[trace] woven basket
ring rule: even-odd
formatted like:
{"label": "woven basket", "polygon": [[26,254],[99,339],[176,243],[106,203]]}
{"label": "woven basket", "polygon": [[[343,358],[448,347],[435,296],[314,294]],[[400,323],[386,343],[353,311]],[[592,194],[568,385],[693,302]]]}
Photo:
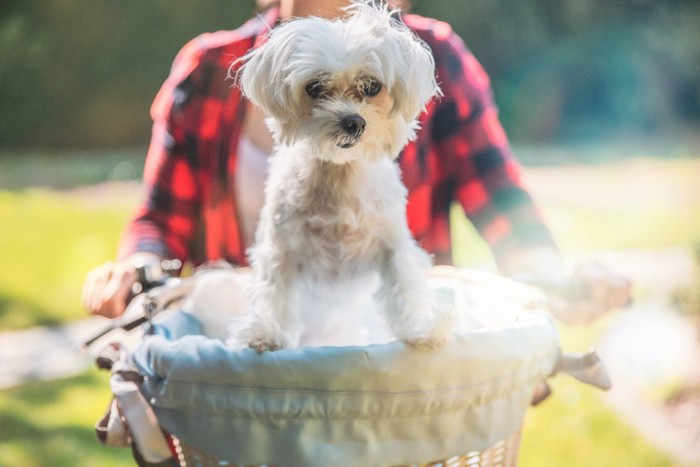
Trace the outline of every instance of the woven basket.
{"label": "woven basket", "polygon": [[[124,412],[116,402],[97,428],[102,442],[114,446],[136,445],[143,458],[166,459],[184,467],[285,465],[302,467],[351,466],[387,466],[504,467],[517,465],[523,418],[543,380],[561,372],[605,390],[611,384],[601,360],[592,352],[583,355],[561,354],[558,335],[539,292],[496,276],[451,268],[433,268],[430,281],[437,299],[450,301],[468,326],[460,328],[443,348],[421,353],[401,342],[360,346],[288,349],[260,354],[230,349],[223,342],[201,335],[201,327],[193,315],[176,310],[158,316],[151,331],[132,353],[121,347],[111,382],[116,401],[128,401],[130,410]],[[143,382],[137,386],[124,375],[142,376]],[[170,447],[162,435],[169,432]]]}
{"label": "woven basket", "polygon": [[[518,454],[521,438],[520,430],[498,442],[490,448],[483,451],[474,451],[466,454],[422,464],[412,464],[404,467],[513,467],[517,465]],[[175,438],[174,443],[181,467],[216,467],[223,466],[238,467],[242,465],[222,460],[190,445],[181,442]],[[265,466],[245,466],[249,467],[267,467]]]}
{"label": "woven basket", "polygon": [[147,337],[132,355],[136,368],[146,378],[140,389],[157,417],[160,427],[178,439],[179,462],[182,466],[255,465],[283,465],[307,467],[404,465],[449,466],[516,466],[520,438],[519,430],[536,385],[551,374],[559,355],[558,336],[537,295],[506,280],[453,269],[435,269],[430,282],[440,299],[450,300],[472,326],[459,331],[443,348],[430,352],[419,352],[401,342],[364,346],[301,348],[260,354],[229,349],[221,342],[199,334],[196,320],[186,313],[177,313],[157,324],[154,334]]}

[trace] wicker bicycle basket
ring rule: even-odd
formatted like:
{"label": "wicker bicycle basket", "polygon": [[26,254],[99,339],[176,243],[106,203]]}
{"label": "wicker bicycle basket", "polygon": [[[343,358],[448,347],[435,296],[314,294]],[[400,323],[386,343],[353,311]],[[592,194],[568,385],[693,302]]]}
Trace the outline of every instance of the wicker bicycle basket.
{"label": "wicker bicycle basket", "polygon": [[220,341],[200,335],[196,318],[180,311],[162,319],[153,335],[146,337],[132,355],[133,364],[144,378],[140,388],[163,430],[172,436],[181,466],[266,465],[311,467],[320,466],[515,466],[517,461],[521,425],[535,387],[552,373],[560,354],[557,331],[544,311],[540,293],[498,277],[449,268],[434,270],[431,283],[437,294],[450,301],[466,317],[458,333],[441,349],[423,352],[401,342],[351,347],[310,347],[257,354],[254,350],[234,351]]}
{"label": "wicker bicycle basket", "polygon": [[[521,431],[519,430],[485,450],[469,452],[463,455],[456,456],[421,464],[407,464],[406,467],[516,467],[518,458],[518,454],[521,438]],[[175,447],[181,467],[214,467],[225,466],[238,467],[238,464],[223,461],[193,446],[183,443],[175,439]]]}

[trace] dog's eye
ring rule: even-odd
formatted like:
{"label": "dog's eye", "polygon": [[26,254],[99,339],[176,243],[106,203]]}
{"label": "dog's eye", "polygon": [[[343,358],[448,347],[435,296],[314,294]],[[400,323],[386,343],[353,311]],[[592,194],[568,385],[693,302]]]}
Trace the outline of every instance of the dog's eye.
{"label": "dog's eye", "polygon": [[381,91],[382,87],[382,83],[376,80],[371,80],[363,85],[363,93],[367,96],[372,97],[377,95]]}
{"label": "dog's eye", "polygon": [[318,80],[312,80],[306,84],[305,89],[308,95],[313,99],[317,99],[322,96],[324,92],[324,88],[322,83]]}

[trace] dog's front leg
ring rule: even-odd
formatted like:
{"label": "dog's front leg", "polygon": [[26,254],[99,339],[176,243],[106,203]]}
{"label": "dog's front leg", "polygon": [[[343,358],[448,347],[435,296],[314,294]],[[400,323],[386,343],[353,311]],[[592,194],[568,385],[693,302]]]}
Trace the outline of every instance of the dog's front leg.
{"label": "dog's front leg", "polygon": [[283,263],[277,267],[265,270],[255,278],[252,292],[250,317],[235,334],[235,339],[239,345],[246,345],[260,352],[277,350],[294,346],[299,339],[299,329],[298,318],[294,312],[294,304],[293,289],[290,276],[286,271]]}
{"label": "dog's front leg", "polygon": [[407,240],[401,248],[388,251],[382,272],[382,285],[378,292],[379,298],[383,302],[390,328],[397,338],[403,340],[417,348],[424,350],[440,347],[445,343],[452,331],[453,323],[452,310],[439,310],[434,307],[431,291],[427,283],[426,271],[430,266],[430,259],[426,252],[411,240]]}

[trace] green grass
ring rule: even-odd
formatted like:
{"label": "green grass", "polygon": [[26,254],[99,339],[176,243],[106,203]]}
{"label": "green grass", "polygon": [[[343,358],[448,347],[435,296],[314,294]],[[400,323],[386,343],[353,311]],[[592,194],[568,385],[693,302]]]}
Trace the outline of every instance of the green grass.
{"label": "green grass", "polygon": [[590,387],[584,386],[566,376],[560,376],[550,382],[553,392],[552,396],[538,407],[529,410],[525,420],[520,456],[520,467],[545,467],[552,466],[581,467],[604,466],[627,467],[670,467],[678,465],[667,455],[660,452],[617,417],[601,399],[600,392]]}
{"label": "green grass", "polygon": [[584,251],[598,249],[617,249],[660,248],[692,245],[700,240],[700,186],[697,181],[697,175],[700,171],[700,159],[695,158],[664,160],[638,159],[596,167],[576,166],[563,169],[552,168],[530,169],[528,176],[534,196],[541,202],[548,223],[566,251]]}
{"label": "green grass", "polygon": [[[99,200],[100,193],[79,197],[41,189],[31,189],[22,192],[0,191],[0,249],[3,265],[0,269],[0,330],[17,329],[42,324],[54,324],[86,316],[80,305],[81,285],[86,273],[92,268],[114,257],[118,238],[134,204],[134,199],[108,197]],[[138,191],[138,185],[132,189]]]}
{"label": "green grass", "polygon": [[[137,187],[121,189],[115,194],[94,192],[72,193],[43,188],[9,190],[1,183],[0,188],[0,235],[0,330],[21,328],[37,324],[57,323],[85,316],[78,301],[85,272],[114,256],[118,236],[135,202]],[[677,159],[589,167],[567,181],[563,188],[549,185],[548,168],[533,168],[528,179],[550,225],[567,252],[617,248],[651,248],[693,244],[700,238],[700,199],[696,181],[700,163],[697,159]],[[0,391],[0,466],[101,466],[132,465],[129,451],[100,447],[91,428],[109,402],[107,377],[92,371],[80,377]],[[652,447],[624,423],[600,400],[600,392],[561,376],[553,381],[554,395],[541,406],[528,412],[520,461],[522,467],[573,466],[676,466],[669,458]],[[456,260],[463,265],[489,261],[490,255],[482,240],[462,218],[455,227],[459,241],[455,246]],[[607,325],[603,320],[590,328],[562,329],[564,348],[568,351],[585,350]],[[95,163],[102,180],[109,178],[108,164]],[[17,177],[29,177],[31,169],[15,168]],[[63,181],[45,186],[67,186],[74,182]],[[572,189],[596,196],[573,195]],[[5,174],[4,161],[0,160],[0,174]]]}
{"label": "green grass", "polygon": [[108,405],[111,397],[107,374],[98,374],[96,369],[82,376],[71,379],[31,385],[9,390],[0,391],[0,467],[102,467],[134,465],[129,449],[121,449],[102,447],[97,440],[93,427]]}
{"label": "green grass", "polygon": [[[525,179],[533,196],[542,210],[545,221],[565,254],[583,253],[596,250],[665,248],[700,244],[700,185],[696,179],[700,169],[700,158],[680,158],[676,159],[633,159],[606,165],[586,165],[539,167],[526,167]],[[461,240],[454,245],[455,264],[467,265],[491,260],[491,256],[484,242],[464,216],[460,208],[456,205],[451,212],[455,237]]]}
{"label": "green grass", "polygon": [[[549,380],[552,395],[540,405],[529,410],[524,423],[519,466],[524,467],[546,467],[553,466],[580,467],[603,466],[628,467],[682,467],[667,454],[660,451],[617,416],[603,400],[604,392],[582,384],[567,375],[561,374]],[[567,352],[584,352],[593,347],[614,317],[606,316],[587,326],[570,327],[559,325],[562,348]]]}

